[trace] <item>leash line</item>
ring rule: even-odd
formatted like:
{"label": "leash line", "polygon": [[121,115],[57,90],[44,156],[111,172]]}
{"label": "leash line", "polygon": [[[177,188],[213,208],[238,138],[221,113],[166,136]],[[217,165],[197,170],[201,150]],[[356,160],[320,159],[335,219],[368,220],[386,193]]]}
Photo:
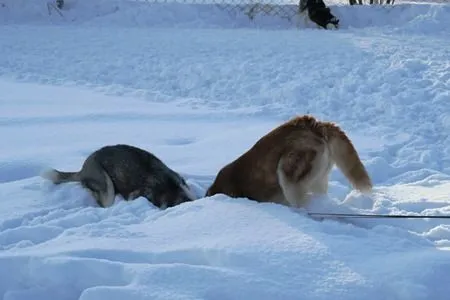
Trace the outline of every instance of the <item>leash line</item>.
{"label": "leash line", "polygon": [[414,219],[428,219],[426,218],[435,219],[450,219],[450,215],[445,215],[441,216],[437,215],[393,215],[371,214],[361,214],[339,213],[326,213],[312,212],[307,215],[314,216],[328,217],[347,218],[392,218],[407,219],[405,218]]}

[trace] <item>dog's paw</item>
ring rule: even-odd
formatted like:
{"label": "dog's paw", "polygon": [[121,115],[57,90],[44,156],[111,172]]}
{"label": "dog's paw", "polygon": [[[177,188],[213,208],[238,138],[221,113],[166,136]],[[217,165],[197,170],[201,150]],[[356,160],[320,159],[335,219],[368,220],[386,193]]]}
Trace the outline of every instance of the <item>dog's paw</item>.
{"label": "dog's paw", "polygon": [[336,30],[338,29],[337,25],[330,23],[329,22],[326,26],[327,29],[330,30]]}

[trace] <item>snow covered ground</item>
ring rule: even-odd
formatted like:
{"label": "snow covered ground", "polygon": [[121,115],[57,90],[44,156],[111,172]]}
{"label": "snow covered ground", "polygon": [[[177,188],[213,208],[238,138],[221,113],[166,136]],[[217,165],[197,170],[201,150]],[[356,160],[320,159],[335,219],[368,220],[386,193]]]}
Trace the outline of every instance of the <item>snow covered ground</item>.
{"label": "snow covered ground", "polygon": [[[241,16],[231,16],[210,7],[152,5],[119,1],[66,1],[73,6],[64,13],[66,21],[56,14],[48,17],[44,1],[33,2],[0,0],[0,211],[0,294],[5,300],[38,299],[218,299],[448,299],[450,292],[450,219],[355,219],[318,221],[283,206],[221,196],[202,198],[218,170],[250,147],[261,136],[293,115],[308,113],[338,123],[351,137],[376,185],[373,197],[364,197],[353,192],[339,170],[332,170],[329,195],[308,206],[308,211],[428,215],[450,215],[450,13],[449,4],[404,4],[392,7],[333,7],[344,23],[342,31],[298,30],[274,18],[251,23]],[[97,207],[88,193],[75,183],[55,187],[37,176],[46,167],[77,171],[87,155],[104,144],[129,143],[149,150],[186,177],[200,199],[161,212],[142,198],[128,203],[120,200],[108,210]]]}

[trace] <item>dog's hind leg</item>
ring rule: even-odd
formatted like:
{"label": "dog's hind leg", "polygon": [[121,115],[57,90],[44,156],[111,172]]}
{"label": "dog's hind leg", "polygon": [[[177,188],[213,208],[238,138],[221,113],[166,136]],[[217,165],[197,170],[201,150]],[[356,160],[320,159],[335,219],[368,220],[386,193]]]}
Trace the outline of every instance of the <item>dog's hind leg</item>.
{"label": "dog's hind leg", "polygon": [[106,208],[111,206],[114,202],[115,196],[115,192],[113,184],[111,178],[103,170],[103,179],[99,180],[95,178],[90,177],[82,178],[81,182],[83,186],[89,191],[96,201],[100,207]]}
{"label": "dog's hind leg", "polygon": [[306,191],[302,189],[302,187],[290,181],[281,171],[278,175],[279,182],[285,199],[288,204],[292,207],[297,208],[303,207],[305,205],[309,202],[310,198]]}
{"label": "dog's hind leg", "polygon": [[308,28],[308,18],[309,18],[307,14],[307,12],[305,12],[302,14],[303,20],[303,22],[304,28]]}
{"label": "dog's hind leg", "polygon": [[80,178],[81,183],[85,188],[89,190],[91,194],[99,205],[100,206],[105,208],[110,206],[114,203],[115,195],[115,190],[114,185],[111,178],[101,166],[94,160],[90,160],[85,163],[80,173]]}
{"label": "dog's hind leg", "polygon": [[317,179],[312,183],[311,188],[312,192],[316,194],[326,194],[328,190],[328,184],[329,180],[328,179],[328,175],[324,175],[326,176]]}
{"label": "dog's hind leg", "polygon": [[331,23],[329,23],[326,25],[326,29],[329,30],[336,30],[338,29],[337,26]]}
{"label": "dog's hind leg", "polygon": [[310,198],[308,192],[307,186],[304,181],[308,176],[312,170],[312,164],[317,152],[313,150],[306,150],[302,151],[291,152],[281,158],[277,167],[277,175],[279,184],[285,198],[286,202],[288,202],[290,206],[299,208],[304,206],[309,202]]}

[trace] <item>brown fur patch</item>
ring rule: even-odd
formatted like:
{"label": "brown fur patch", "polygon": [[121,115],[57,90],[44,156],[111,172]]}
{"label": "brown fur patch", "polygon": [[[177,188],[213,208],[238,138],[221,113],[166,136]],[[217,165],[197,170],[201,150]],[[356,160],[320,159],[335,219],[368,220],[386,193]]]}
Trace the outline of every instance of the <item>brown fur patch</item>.
{"label": "brown fur patch", "polygon": [[286,176],[293,182],[299,182],[304,178],[311,172],[312,168],[312,161],[316,155],[316,152],[313,150],[304,150],[306,151],[291,152],[285,155],[282,164],[282,169]]}

